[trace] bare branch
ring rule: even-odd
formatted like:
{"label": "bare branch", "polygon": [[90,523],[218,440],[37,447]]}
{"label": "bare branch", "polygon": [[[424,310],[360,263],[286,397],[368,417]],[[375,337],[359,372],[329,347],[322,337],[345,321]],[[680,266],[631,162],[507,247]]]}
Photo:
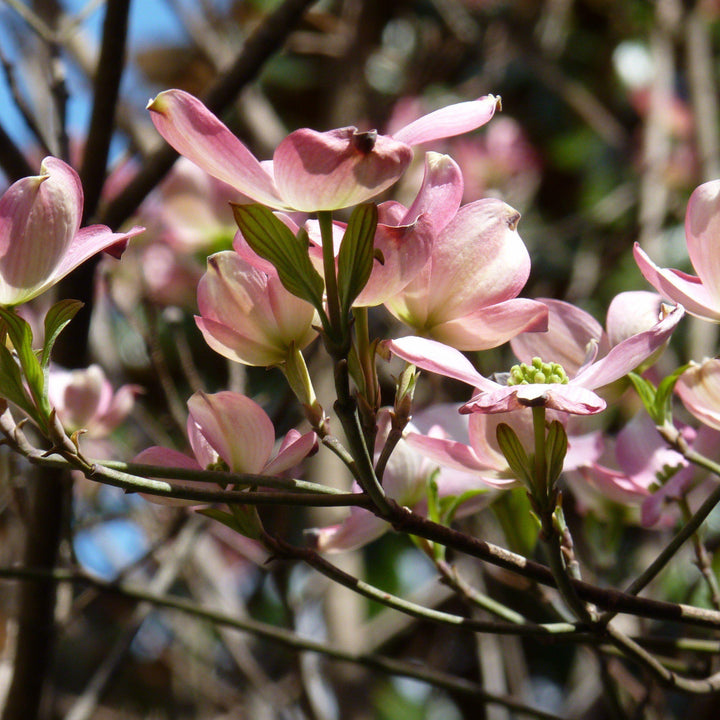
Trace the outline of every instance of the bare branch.
{"label": "bare branch", "polygon": [[95,74],[93,93],[93,106],[80,175],[85,192],[84,221],[93,216],[97,207],[104,180],[110,144],[115,124],[114,119],[120,84],[124,65],[130,0],[109,0],[106,7],[100,56]]}
{"label": "bare branch", "polygon": [[[203,99],[208,108],[219,115],[230,106],[241,89],[256,76],[264,64],[282,45],[297,23],[305,10],[314,0],[286,0],[277,10],[266,17],[247,41],[236,60],[224,74],[218,78]],[[147,158],[141,171],[115,199],[107,205],[99,220],[111,227],[117,227],[131,215],[147,195],[171,168],[177,156],[176,150],[164,145]]]}

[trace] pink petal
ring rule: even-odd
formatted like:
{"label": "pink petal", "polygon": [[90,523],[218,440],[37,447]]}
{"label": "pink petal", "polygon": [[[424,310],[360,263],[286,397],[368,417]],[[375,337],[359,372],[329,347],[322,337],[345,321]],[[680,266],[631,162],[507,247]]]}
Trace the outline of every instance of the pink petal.
{"label": "pink petal", "polygon": [[224,324],[211,319],[195,315],[195,321],[209,347],[220,355],[236,362],[251,366],[268,367],[282,363],[287,359],[286,354],[279,352],[277,348],[242,335]]}
{"label": "pink petal", "polygon": [[677,307],[651,329],[630,337],[612,348],[607,355],[580,372],[573,380],[573,384],[578,384],[591,389],[602,387],[624,376],[629,372],[635,369],[668,341],[672,333],[684,314],[682,307]]}
{"label": "pink petal", "polygon": [[591,343],[596,343],[598,354],[604,355],[610,347],[602,326],[588,313],[570,303],[546,298],[538,299],[548,307],[548,333],[540,334],[521,334],[511,339],[511,346],[515,355],[521,362],[530,363],[533,357],[539,357],[546,362],[556,362],[561,365],[569,377],[573,377],[584,364],[588,354],[588,348]]}
{"label": "pink petal", "polygon": [[230,185],[243,194],[256,201],[274,208],[285,209],[290,208],[279,195],[272,178],[255,157],[197,98],[181,90],[169,90],[161,93],[148,104],[152,120],[157,130],[174,149],[212,176]]}
{"label": "pink petal", "polygon": [[491,392],[503,387],[479,374],[467,358],[454,348],[432,340],[415,336],[409,336],[385,342],[386,347],[394,354],[419,368],[455,379],[487,392]]}
{"label": "pink petal", "polygon": [[613,298],[608,309],[606,323],[608,336],[611,346],[616,345],[635,334],[652,328],[663,316],[662,306],[663,302],[661,297],[656,293],[648,291],[629,291],[620,293]]}
{"label": "pink petal", "polygon": [[310,530],[306,532],[309,544],[321,552],[338,552],[356,549],[365,545],[376,539],[386,532],[390,527],[387,523],[368,511],[360,508],[352,508],[349,517],[341,524],[328,527]]}
{"label": "pink petal", "polygon": [[138,394],[142,392],[142,388],[137,385],[123,385],[113,395],[111,402],[106,411],[97,419],[102,429],[103,433],[108,433],[115,429],[128,415],[134,406],[135,398]]}
{"label": "pink petal", "polygon": [[705,425],[720,431],[720,359],[706,359],[701,365],[694,364],[682,374],[675,387],[675,391],[688,411]]}
{"label": "pink petal", "polygon": [[718,253],[718,238],[720,238],[720,180],[715,180],[701,185],[694,190],[688,203],[685,222],[685,229],[688,252],[693,266],[716,306],[720,303],[720,253]]}
{"label": "pink petal", "polygon": [[645,279],[664,297],[683,306],[687,312],[695,316],[716,322],[720,322],[720,297],[712,293],[710,289],[703,284],[701,279],[673,269],[662,269],[655,265],[636,242],[633,251],[636,262]]}
{"label": "pink petal", "polygon": [[688,463],[680,454],[669,448],[657,430],[654,423],[646,412],[641,411],[628,422],[618,434],[615,446],[616,455],[619,466],[624,473],[632,477],[633,482],[648,489],[659,482],[658,475],[665,472],[667,468],[685,467]]}
{"label": "pink petal", "polygon": [[[514,486],[518,483],[509,474],[507,464],[502,456],[489,458],[480,458],[470,446],[449,439],[428,437],[417,433],[409,433],[406,439],[409,445],[430,459],[446,468],[472,474],[475,479],[475,487],[487,486],[503,489]],[[443,488],[443,495],[453,494],[446,484]],[[440,490],[440,479],[437,484]]]}
{"label": "pink petal", "polygon": [[107,252],[115,257],[119,257],[115,249],[124,248],[129,240],[144,232],[146,228],[139,226],[135,226],[126,232],[114,233],[108,227],[101,225],[90,225],[79,230],[68,247],[66,252],[54,272],[52,278],[52,284],[63,278],[81,264],[91,257],[102,251]]}
{"label": "pink petal", "polygon": [[309,455],[317,449],[318,438],[314,432],[309,432],[301,435],[296,431],[292,430],[287,434],[286,439],[277,455],[267,464],[263,470],[264,473],[274,475],[279,474],[298,465]]}
{"label": "pink petal", "polygon": [[544,303],[532,300],[515,298],[500,303],[481,308],[467,315],[434,326],[431,330],[432,337],[439,341],[463,351],[478,351],[496,347],[516,337],[519,333],[532,332],[543,332],[547,330],[547,307]]}
{"label": "pink petal", "polygon": [[211,347],[224,356],[245,364],[266,366],[283,362],[292,343],[302,350],[317,334],[311,327],[316,313],[310,304],[292,295],[282,286],[276,272],[266,273],[251,264],[232,251],[224,251],[208,257],[207,271],[198,284],[198,305],[201,315],[196,321]]}
{"label": "pink petal", "polygon": [[393,134],[393,138],[408,145],[416,145],[438,139],[450,137],[471,131],[487,123],[493,116],[495,112],[500,106],[500,98],[492,95],[487,95],[473,101],[450,105],[430,113],[402,128]]}
{"label": "pink petal", "polygon": [[464,316],[477,311],[479,307],[499,303],[517,296],[527,279],[530,267],[529,255],[516,230],[519,213],[497,199],[485,199],[462,207],[438,235],[428,264],[398,297],[388,302],[388,308],[404,322],[424,334],[430,334],[435,326]]}
{"label": "pink petal", "polygon": [[217,451],[210,443],[207,437],[203,434],[202,429],[194,419],[192,415],[188,415],[186,426],[188,439],[193,453],[200,467],[204,469],[211,469],[218,466],[218,464],[221,459]]}
{"label": "pink petal", "polygon": [[[174,467],[191,470],[200,470],[201,468],[195,460],[180,452],[172,449],[155,446],[143,451],[133,459],[133,463],[155,465],[166,467]],[[150,503],[177,507],[197,505],[196,501],[172,498],[144,493],[139,494]],[[191,489],[207,490],[209,486],[206,482],[183,480],[175,480],[171,483],[176,487]]]}
{"label": "pink petal", "polygon": [[604,450],[603,434],[600,430],[582,435],[570,435],[568,438],[568,451],[565,458],[564,465],[564,470],[569,471],[598,462]]}
{"label": "pink petal", "polygon": [[195,393],[188,401],[188,406],[192,419],[196,423],[207,440],[233,472],[260,473],[267,463],[274,445],[274,427],[268,416],[259,405],[247,397],[233,392],[225,391],[211,395],[200,392]]}
{"label": "pink petal", "polygon": [[273,164],[275,178],[280,194],[290,207],[303,211],[333,210],[352,206],[369,200],[396,182],[406,169],[413,157],[410,146],[386,136],[360,133],[353,126],[321,133],[306,128],[295,131],[282,141],[274,153]]}
{"label": "pink petal", "polygon": [[604,497],[621,504],[636,504],[639,499],[650,495],[649,490],[641,485],[637,484],[634,480],[623,473],[603,466],[595,464],[578,468],[583,478],[601,492]]}
{"label": "pink petal", "polygon": [[1,304],[16,304],[31,299],[54,283],[50,279],[63,258],[79,227],[83,204],[83,195],[78,175],[69,165],[53,157],[46,157],[42,163],[40,175],[21,179],[10,186],[0,199],[0,274],[2,278],[0,300]]}
{"label": "pink petal", "polygon": [[422,185],[413,203],[400,224],[407,224],[417,219],[420,215],[425,214],[432,227],[433,231],[437,233],[448,224],[456,214],[460,206],[463,194],[463,179],[459,166],[450,156],[428,151],[425,157],[425,169]]}
{"label": "pink petal", "polygon": [[539,405],[565,413],[584,415],[598,413],[605,409],[606,405],[605,401],[593,392],[585,388],[570,384],[526,384],[528,385],[501,386],[493,392],[480,393],[463,406],[459,412],[504,413]]}
{"label": "pink petal", "polygon": [[435,238],[427,215],[423,214],[412,224],[397,227],[378,225],[375,237],[375,249],[382,253],[383,262],[375,261],[368,282],[353,304],[357,307],[376,306],[390,301],[418,275],[427,263],[432,251]]}
{"label": "pink petal", "polygon": [[[134,463],[140,464],[157,465],[163,467],[174,467],[191,470],[198,470],[202,469],[195,459],[188,456],[176,450],[158,446],[154,446],[140,452],[133,460]],[[203,487],[207,487],[207,483],[203,483]]]}

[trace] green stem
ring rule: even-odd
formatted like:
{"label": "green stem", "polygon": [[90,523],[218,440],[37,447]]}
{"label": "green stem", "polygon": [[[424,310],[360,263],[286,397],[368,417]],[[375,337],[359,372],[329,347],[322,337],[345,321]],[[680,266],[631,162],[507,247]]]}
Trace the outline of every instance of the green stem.
{"label": "green stem", "polygon": [[532,408],[534,443],[534,467],[535,471],[534,484],[534,494],[537,500],[541,502],[543,506],[547,504],[548,491],[547,482],[546,449],[545,406],[537,406]]}
{"label": "green stem", "polygon": [[300,560],[330,579],[357,593],[386,606],[413,617],[439,624],[465,628],[471,631],[507,635],[547,636],[566,639],[570,636],[576,637],[584,634],[582,629],[571,623],[557,623],[539,624],[531,622],[518,613],[512,611],[497,603],[493,604],[493,613],[508,620],[503,623],[482,621],[428,608],[391,594],[347,573],[329,562],[312,549],[293,546],[277,538],[265,535],[263,539],[267,547],[276,556]]}
{"label": "green stem", "polygon": [[[704,579],[709,591],[712,604],[715,609],[720,609],[720,589],[706,549],[699,532],[694,532],[692,538],[696,559],[696,564]],[[686,497],[683,496],[677,501],[683,516],[683,522],[686,523],[693,517]]]}
{"label": "green stem", "polygon": [[541,536],[545,544],[550,568],[558,589],[564,601],[582,623],[592,624],[593,618],[585,603],[578,595],[564,559],[561,530],[555,517],[556,505],[556,490],[548,484],[546,453],[546,434],[545,419],[546,415],[544,406],[532,407],[534,442],[534,475],[532,485],[532,497],[541,522],[542,532]]}
{"label": "green stem", "polygon": [[335,409],[343,427],[347,440],[357,471],[356,479],[362,488],[372,500],[380,517],[387,518],[392,511],[387,498],[374,470],[370,449],[367,447],[360,423],[356,402],[350,391],[349,377],[347,361],[339,358],[335,370],[335,385],[337,399],[335,403]]}
{"label": "green stem", "polygon": [[331,326],[337,336],[335,340],[345,340],[347,335],[345,324],[345,320],[341,318],[340,304],[337,280],[333,239],[332,211],[319,211],[317,215],[322,241],[322,254],[328,312]]}
{"label": "green stem", "polygon": [[[510,623],[524,626],[530,623],[523,615],[509,608],[471,586],[458,572],[456,568],[444,560],[436,559],[434,564],[442,576],[443,581],[460,595],[468,602],[477,607]],[[556,623],[552,627],[576,627],[572,624],[563,623]]]}

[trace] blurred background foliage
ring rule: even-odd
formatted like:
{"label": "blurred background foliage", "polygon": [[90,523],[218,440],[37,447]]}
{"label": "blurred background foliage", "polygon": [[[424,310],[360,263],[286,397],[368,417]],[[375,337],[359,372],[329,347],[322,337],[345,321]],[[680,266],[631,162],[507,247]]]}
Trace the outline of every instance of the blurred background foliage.
{"label": "blurred background foliage", "polygon": [[[632,244],[638,240],[660,265],[688,268],[682,225],[687,198],[697,183],[720,176],[720,140],[717,85],[720,59],[720,3],[715,0],[330,0],[315,3],[223,117],[259,158],[267,158],[286,133],[303,125],[322,130],[349,124],[389,131],[434,108],[489,93],[502,95],[503,111],[484,129],[432,148],[450,153],[464,169],[467,202],[493,194],[522,211],[520,232],[530,251],[534,269],[523,296],[563,298],[580,304],[602,321],[610,299],[621,290],[647,288],[632,259]],[[247,615],[357,650],[376,651],[443,669],[569,718],[608,718],[591,650],[517,639],[475,636],[414,622],[330,585],[304,568],[269,562],[253,545],[221,526],[77,479],[62,561],[110,579],[127,578],[242,616]],[[454,693],[297,653],[175,613],[152,611],[135,601],[62,586],[57,616],[60,630],[43,717],[108,720],[123,718],[286,718],[414,720],[509,719],[513,714]],[[91,353],[115,383],[129,380],[144,387],[129,422],[114,434],[107,456],[128,459],[150,443],[185,449],[185,400],[199,386],[213,392],[229,386],[256,397],[275,420],[279,436],[299,420],[299,411],[277,372],[230,367],[204,345],[193,321],[194,289],[208,253],[229,247],[234,233],[221,190],[185,184],[177,170],[122,219],[149,227],[119,265],[104,260],[95,285],[85,276],[72,277],[61,292],[93,302]],[[281,4],[273,0],[154,0],[132,3],[125,72],[115,118],[108,176],[94,217],[101,219],[125,184],[142,170],[161,144],[144,109],[148,98],[171,86],[202,96],[225,71],[261,22]],[[105,2],[29,1],[0,3],[0,55],[4,66],[0,127],[34,166],[46,152],[82,159]],[[406,537],[387,535],[364,550],[341,557],[343,568],[381,587],[439,608],[465,611]],[[623,508],[605,506],[590,515],[578,537],[579,551],[590,572],[611,572],[619,584],[640,562],[659,534],[623,525]],[[532,553],[532,524],[518,495],[465,522],[468,532]],[[25,481],[14,458],[4,455],[0,555],[5,567],[18,555]],[[288,508],[264,511],[266,524],[298,542],[304,527],[326,524],[342,514]],[[690,702],[678,697],[671,708],[646,699],[646,717],[717,717],[714,699]],[[475,582],[516,603],[529,602],[502,572],[466,563]],[[675,352],[694,357],[714,353],[715,336],[691,327]],[[682,565],[663,579],[665,596],[688,602],[693,576]],[[427,379],[419,400],[463,399],[458,390]],[[318,459],[310,472],[318,481],[347,486],[341,470]],[[420,162],[392,192],[400,200],[414,197],[422,171]],[[618,664],[611,667],[632,696],[643,698],[643,680]],[[500,350],[477,358],[486,372],[505,368],[508,354]],[[28,8],[58,33],[50,44],[27,17]],[[67,126],[58,118],[57,83],[61,79],[67,88]],[[390,332],[390,316],[374,317],[378,332]],[[323,378],[323,360],[315,355],[310,370]],[[195,219],[198,225],[183,237],[177,227]],[[9,592],[1,611],[10,618],[14,602]],[[15,166],[2,162],[9,181]]]}

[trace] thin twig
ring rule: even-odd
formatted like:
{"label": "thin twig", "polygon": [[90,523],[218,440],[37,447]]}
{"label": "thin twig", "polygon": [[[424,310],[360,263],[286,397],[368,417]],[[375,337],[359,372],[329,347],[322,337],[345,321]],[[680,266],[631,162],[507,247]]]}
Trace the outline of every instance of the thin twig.
{"label": "thin twig", "polygon": [[370,653],[355,653],[303,637],[287,629],[250,619],[241,619],[199,606],[186,600],[166,595],[159,595],[149,591],[104,581],[81,573],[66,570],[38,571],[32,568],[14,568],[0,568],[0,577],[6,579],[52,579],[56,582],[66,582],[89,585],[113,595],[150,603],[156,606],[185,613],[199,619],[252,634],[258,637],[278,643],[293,650],[315,652],[330,659],[357,664],[381,672],[413,678],[440,688],[479,699],[486,703],[495,703],[525,715],[546,720],[558,720],[556,715],[528,707],[511,698],[487,693],[480,685],[413,663],[405,662]]}
{"label": "thin twig", "polygon": [[95,214],[104,183],[110,144],[115,125],[114,118],[125,58],[130,0],[108,0],[106,5],[100,54],[94,76],[92,114],[88,130],[80,175],[84,191],[84,223]]}
{"label": "thin twig", "polygon": [[50,155],[51,151],[42,131],[35,119],[17,84],[12,63],[7,58],[0,48],[0,62],[3,68],[8,86],[16,107],[22,116],[28,128],[32,133],[36,141],[45,155]]}
{"label": "thin twig", "polygon": [[571,636],[575,639],[583,634],[582,627],[568,623],[535,624],[516,614],[511,615],[514,619],[503,623],[483,621],[452,614],[419,605],[375,587],[358,578],[351,575],[329,562],[312,549],[296,547],[276,538],[266,535],[264,540],[270,550],[280,557],[301,560],[314,569],[335,582],[381,604],[413,617],[439,624],[463,628],[476,632],[480,632],[505,635],[516,635],[541,636],[547,639],[561,638],[566,639]]}
{"label": "thin twig", "polygon": [[[315,0],[286,0],[274,12],[265,17],[245,43],[235,62],[217,79],[203,99],[210,112],[221,114],[230,106],[242,88],[255,78],[266,61],[280,48],[299,21],[306,9]],[[177,153],[166,144],[146,158],[143,167],[123,191],[107,204],[99,221],[114,228],[119,226],[136,210],[138,206],[169,170],[177,157]]]}

